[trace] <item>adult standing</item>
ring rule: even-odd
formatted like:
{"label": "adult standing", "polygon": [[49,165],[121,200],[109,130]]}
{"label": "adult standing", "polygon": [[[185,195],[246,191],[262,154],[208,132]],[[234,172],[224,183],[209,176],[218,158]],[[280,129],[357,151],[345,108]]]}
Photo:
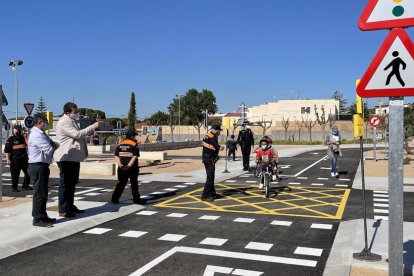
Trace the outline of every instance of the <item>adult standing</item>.
{"label": "adult standing", "polygon": [[23,171],[24,177],[22,188],[24,190],[33,190],[29,185],[30,179],[27,169],[28,169],[28,161],[27,144],[22,132],[21,126],[15,125],[12,131],[12,135],[7,140],[5,144],[4,151],[6,154],[6,161],[9,166],[10,164],[10,169],[12,181],[12,188],[13,192],[18,192],[18,184],[19,180],[20,172]]}
{"label": "adult standing", "polygon": [[41,114],[34,115],[34,126],[29,137],[28,143],[29,159],[28,171],[34,188],[32,213],[33,219],[33,226],[46,227],[51,227],[56,220],[55,218],[49,218],[46,211],[46,205],[48,197],[48,184],[50,172],[49,166],[52,161],[54,151],[58,147],[56,143],[51,140],[49,136],[43,132],[48,129],[48,122],[45,116]]}
{"label": "adult standing", "polygon": [[132,129],[127,131],[126,135],[126,139],[121,142],[117,147],[115,151],[115,161],[118,167],[117,173],[118,177],[118,182],[112,196],[111,203],[118,204],[129,178],[131,183],[131,190],[133,197],[133,204],[145,204],[145,201],[140,199],[140,196],[138,186],[138,182],[139,168],[138,164],[139,150],[136,138],[137,134],[135,130]]}
{"label": "adult standing", "polygon": [[250,128],[243,124],[238,136],[237,142],[240,146],[242,153],[243,165],[243,169],[244,171],[248,171],[250,166],[250,162],[249,164],[250,158],[251,150],[254,145],[254,137],[253,133]]}
{"label": "adult standing", "polygon": [[99,127],[99,121],[83,129],[80,128],[80,115],[76,104],[68,101],[63,108],[63,115],[59,120],[56,126],[56,136],[60,147],[55,151],[54,158],[57,163],[60,170],[59,197],[59,216],[71,218],[84,211],[77,208],[74,204],[74,199],[75,187],[77,183],[80,169],[80,162],[84,161],[88,156],[87,145],[84,138],[91,134]]}
{"label": "adult standing", "polygon": [[337,171],[337,161],[339,156],[341,152],[340,150],[341,138],[338,128],[336,125],[332,125],[330,133],[326,136],[325,143],[328,147],[328,155],[331,159],[332,161],[331,174],[332,177],[339,177],[339,173]]}
{"label": "adult standing", "polygon": [[214,202],[214,200],[223,197],[219,194],[217,194],[214,186],[215,170],[215,163],[218,161],[219,151],[223,151],[224,147],[218,144],[218,137],[222,130],[220,125],[215,124],[204,138],[202,144],[203,148],[202,155],[202,161],[205,167],[207,177],[203,192],[201,198],[202,201]]}

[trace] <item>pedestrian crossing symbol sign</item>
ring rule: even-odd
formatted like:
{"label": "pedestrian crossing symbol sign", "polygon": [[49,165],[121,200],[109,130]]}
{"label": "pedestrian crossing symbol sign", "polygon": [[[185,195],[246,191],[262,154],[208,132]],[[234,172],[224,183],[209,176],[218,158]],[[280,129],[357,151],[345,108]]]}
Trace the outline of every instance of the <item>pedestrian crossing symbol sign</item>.
{"label": "pedestrian crossing symbol sign", "polygon": [[414,92],[414,64],[414,45],[406,32],[400,28],[392,30],[387,37],[365,73],[357,87],[357,94],[363,98],[376,97],[414,96]]}
{"label": "pedestrian crossing symbol sign", "polygon": [[414,26],[414,1],[410,0],[369,0],[369,1],[361,16],[359,20],[358,25],[360,29],[365,31],[369,30],[388,29],[401,27],[405,27]]}

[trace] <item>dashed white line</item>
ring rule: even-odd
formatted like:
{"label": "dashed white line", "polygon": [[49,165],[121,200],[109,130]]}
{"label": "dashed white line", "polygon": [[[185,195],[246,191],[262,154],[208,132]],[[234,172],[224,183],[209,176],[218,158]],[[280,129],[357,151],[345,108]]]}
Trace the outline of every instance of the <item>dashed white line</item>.
{"label": "dashed white line", "polygon": [[96,193],[90,192],[92,193],[83,194],[89,196],[94,196],[102,194],[100,193]]}
{"label": "dashed white line", "polygon": [[388,194],[388,191],[381,191],[375,190],[373,191],[375,195],[375,193],[378,194]]}
{"label": "dashed white line", "polygon": [[187,214],[181,213],[172,213],[168,215],[167,216],[167,217],[171,217],[180,218],[187,216]]}
{"label": "dashed white line", "polygon": [[206,220],[216,220],[221,217],[219,216],[214,216],[204,215],[201,217],[197,219]]}
{"label": "dashed white line", "polygon": [[139,215],[143,215],[148,216],[153,215],[159,212],[155,211],[142,211],[135,214]]}
{"label": "dashed white line", "polygon": [[153,181],[147,181],[143,180],[145,181],[139,181],[139,183],[151,183]]}
{"label": "dashed white line", "polygon": [[390,219],[386,216],[374,216],[374,219],[377,220],[384,220],[388,221]]}
{"label": "dashed white line", "polygon": [[237,181],[235,180],[227,180],[223,182],[229,183],[233,183]]}
{"label": "dashed white line", "polygon": [[388,202],[389,200],[388,199],[378,198],[374,198],[374,202]]}
{"label": "dashed white line", "polygon": [[89,234],[94,234],[99,235],[107,232],[112,230],[113,229],[103,228],[95,228],[88,230],[82,233]]}
{"label": "dashed white line", "polygon": [[312,183],[311,186],[324,186],[324,184],[320,183]]}
{"label": "dashed white line", "polygon": [[285,226],[289,226],[293,223],[290,221],[281,221],[275,220],[271,222],[271,225]]}
{"label": "dashed white line", "polygon": [[297,247],[295,251],[294,250],[294,254],[306,255],[313,256],[321,256],[323,249],[312,248],[306,247]]}
{"label": "dashed white line", "polygon": [[257,183],[257,181],[245,181],[245,183]]}
{"label": "dashed white line", "polygon": [[381,207],[388,208],[389,206],[389,204],[375,203],[374,202],[374,207]]}
{"label": "dashed white line", "polygon": [[350,181],[352,179],[341,179],[340,177],[339,181]]}
{"label": "dashed white line", "polygon": [[379,198],[388,198],[389,196],[385,194],[375,194],[372,196]]}
{"label": "dashed white line", "polygon": [[333,225],[331,224],[321,224],[313,223],[311,226],[311,228],[320,229],[325,229],[329,230],[332,229]]}
{"label": "dashed white line", "polygon": [[251,223],[256,219],[244,218],[235,218],[237,219],[233,220],[235,222],[247,223]]}
{"label": "dashed white line", "polygon": [[305,180],[309,178],[307,177],[297,177],[297,179],[300,179]]}
{"label": "dashed white line", "polygon": [[124,237],[128,237],[137,238],[142,236],[148,233],[149,232],[139,231],[128,231],[118,236]]}
{"label": "dashed white line", "polygon": [[250,242],[244,247],[247,249],[259,250],[264,251],[269,251],[273,244],[267,243],[254,242]]}
{"label": "dashed white line", "polygon": [[166,191],[172,191],[170,192],[174,191],[177,191],[177,189],[170,188],[166,188],[166,189],[163,190]]}
{"label": "dashed white line", "polygon": [[299,185],[302,183],[296,182],[289,182],[288,185]]}
{"label": "dashed white line", "polygon": [[159,238],[158,239],[158,240],[169,241],[177,242],[181,240],[187,236],[185,235],[171,234],[167,234]]}
{"label": "dashed white line", "polygon": [[202,242],[201,240],[200,244],[208,245],[221,246],[228,241],[227,239],[211,238],[207,237],[209,238],[205,238]]}
{"label": "dashed white line", "polygon": [[390,212],[386,209],[374,209],[374,213],[378,213],[387,214]]}
{"label": "dashed white line", "polygon": [[150,193],[150,195],[158,195],[167,193],[165,192],[157,192],[159,191]]}
{"label": "dashed white line", "polygon": [[316,178],[319,180],[329,180],[329,178]]}
{"label": "dashed white line", "polygon": [[198,183],[191,182],[187,182],[182,184],[189,185],[194,185]]}
{"label": "dashed white line", "polygon": [[348,187],[348,185],[344,184],[337,184],[334,186],[339,187]]}
{"label": "dashed white line", "polygon": [[177,185],[173,187],[180,188],[185,188],[188,186],[182,185]]}

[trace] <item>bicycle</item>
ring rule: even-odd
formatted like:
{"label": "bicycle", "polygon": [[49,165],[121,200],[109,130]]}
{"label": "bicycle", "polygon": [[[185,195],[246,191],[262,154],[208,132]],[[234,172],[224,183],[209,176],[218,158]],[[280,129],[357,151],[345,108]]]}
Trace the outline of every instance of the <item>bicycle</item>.
{"label": "bicycle", "polygon": [[[273,164],[271,163],[258,164],[261,168],[261,183],[263,183],[263,186],[266,198],[269,198],[270,194],[270,184],[272,179],[273,173],[274,175],[273,168]],[[278,179],[278,176],[276,171],[276,179]]]}

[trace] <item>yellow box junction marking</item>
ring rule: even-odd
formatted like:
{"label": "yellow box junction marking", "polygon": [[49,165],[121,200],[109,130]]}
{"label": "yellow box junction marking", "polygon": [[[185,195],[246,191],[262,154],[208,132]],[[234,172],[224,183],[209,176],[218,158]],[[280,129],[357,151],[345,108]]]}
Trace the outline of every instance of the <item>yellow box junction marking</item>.
{"label": "yellow box junction marking", "polygon": [[217,192],[223,193],[224,197],[213,202],[202,201],[200,199],[203,188],[198,189],[171,199],[165,201],[155,205],[156,207],[189,209],[211,211],[213,211],[274,215],[303,217],[333,219],[341,219],[350,193],[350,189],[327,188],[294,186],[292,191],[287,191],[279,192],[277,197],[265,198],[263,190],[259,190],[256,186],[215,184]]}

